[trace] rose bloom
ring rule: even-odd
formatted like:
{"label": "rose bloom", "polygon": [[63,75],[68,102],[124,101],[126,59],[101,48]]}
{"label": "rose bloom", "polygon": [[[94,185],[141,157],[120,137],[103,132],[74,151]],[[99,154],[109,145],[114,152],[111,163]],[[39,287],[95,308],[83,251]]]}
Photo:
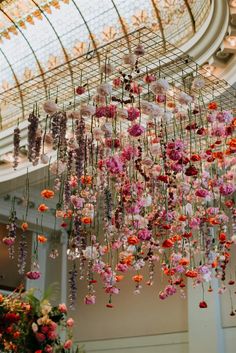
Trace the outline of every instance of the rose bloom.
{"label": "rose bloom", "polygon": [[74,320],[71,318],[69,318],[66,323],[67,325],[67,327],[73,327],[74,323]]}
{"label": "rose bloom", "polygon": [[72,346],[72,340],[67,340],[64,344],[64,349],[70,349]]}
{"label": "rose bloom", "polygon": [[48,208],[45,204],[40,204],[38,208],[38,211],[41,212],[45,212],[49,209]]}
{"label": "rose bloom", "polygon": [[41,192],[41,196],[46,199],[50,199],[54,197],[54,191],[53,191],[49,189],[45,189]]}
{"label": "rose bloom", "polygon": [[40,342],[40,343],[45,341],[46,337],[43,333],[37,332],[35,335],[37,341]]}
{"label": "rose bloom", "polygon": [[66,304],[62,303],[60,305],[59,303],[58,310],[62,313],[67,313],[67,308]]}
{"label": "rose bloom", "polygon": [[44,352],[47,353],[53,353],[53,347],[49,345],[48,345],[44,348]]}

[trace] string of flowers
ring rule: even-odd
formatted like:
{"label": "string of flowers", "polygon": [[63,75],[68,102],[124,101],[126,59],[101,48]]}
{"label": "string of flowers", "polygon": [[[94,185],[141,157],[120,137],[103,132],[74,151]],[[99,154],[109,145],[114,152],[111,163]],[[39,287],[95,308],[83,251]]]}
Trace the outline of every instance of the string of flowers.
{"label": "string of flowers", "polygon": [[[50,172],[55,177],[53,189],[42,190],[44,203],[40,205],[39,212],[48,212],[47,200],[59,194],[56,216],[61,222],[61,227],[68,232],[68,259],[73,263],[69,273],[71,307],[76,304],[77,277],[88,281],[88,292],[84,299],[85,304],[94,304],[96,300],[96,278],[100,278],[108,298],[107,308],[113,308],[112,296],[119,293],[118,285],[127,272],[133,271],[134,293],[140,294],[145,278],[142,270],[147,265],[150,277],[146,279],[147,285],[152,285],[157,278],[154,269],[159,266],[166,280],[163,288],[159,294],[161,301],[177,293],[184,298],[186,281],[192,279],[192,286],[209,285],[214,277],[220,280],[219,294],[224,293],[226,286],[226,271],[231,260],[231,249],[236,245],[235,222],[235,163],[236,141],[235,134],[236,120],[232,110],[224,109],[224,104],[203,96],[206,81],[199,74],[188,84],[183,87],[172,78],[171,82],[162,76],[161,68],[149,72],[141,66],[146,51],[142,45],[125,55],[118,68],[114,68],[110,56],[101,67],[101,84],[87,95],[88,85],[83,85],[81,80],[77,92],[81,103],[77,110],[67,113],[61,111],[56,103],[50,101],[44,102],[44,110],[53,122],[47,133],[57,142],[52,144],[57,151],[57,160],[50,165]],[[30,151],[35,140],[35,128],[29,128]],[[208,307],[205,302],[200,308]]]}

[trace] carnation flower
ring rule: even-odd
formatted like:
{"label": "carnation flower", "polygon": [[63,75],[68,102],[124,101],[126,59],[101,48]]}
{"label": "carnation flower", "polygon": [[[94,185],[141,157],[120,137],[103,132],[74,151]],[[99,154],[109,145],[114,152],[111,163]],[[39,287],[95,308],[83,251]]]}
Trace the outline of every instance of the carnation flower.
{"label": "carnation flower", "polygon": [[96,299],[95,295],[86,295],[84,299],[84,303],[88,305],[95,304],[96,300]]}
{"label": "carnation flower", "polygon": [[127,119],[130,121],[134,121],[135,120],[139,117],[140,117],[140,113],[139,109],[132,107],[131,106],[128,110],[128,115]]}
{"label": "carnation flower", "polygon": [[43,108],[46,113],[50,115],[51,115],[57,112],[58,111],[58,107],[57,104],[52,101],[48,101],[50,100],[46,101],[43,105]]}
{"label": "carnation flower", "polygon": [[150,87],[151,91],[155,94],[163,94],[167,92],[168,89],[169,91],[169,85],[168,81],[162,78],[161,78],[156,81],[151,82]]}
{"label": "carnation flower", "polygon": [[128,129],[129,134],[134,137],[138,137],[138,136],[142,135],[145,130],[146,129],[142,126],[138,124],[135,124],[130,127]]}
{"label": "carnation flower", "polygon": [[112,92],[112,86],[108,83],[104,83],[100,84],[97,88],[97,93],[102,96],[106,96],[111,94]]}
{"label": "carnation flower", "polygon": [[232,184],[228,183],[226,184],[222,184],[219,189],[220,190],[220,194],[224,196],[227,196],[231,194],[235,191],[235,186]]}
{"label": "carnation flower", "polygon": [[26,273],[26,277],[31,280],[36,280],[40,278],[41,277],[41,273],[38,271],[30,271]]}
{"label": "carnation flower", "polygon": [[191,96],[184,92],[180,92],[178,96],[178,100],[180,104],[185,105],[187,105],[193,102],[193,98]]}
{"label": "carnation flower", "polygon": [[134,66],[136,62],[137,58],[137,56],[135,54],[131,53],[130,54],[126,54],[123,56],[123,60],[124,64],[132,66]]}
{"label": "carnation flower", "polygon": [[95,114],[96,110],[96,108],[94,106],[90,105],[83,105],[82,107],[81,105],[80,112],[81,116],[89,117],[90,116]]}
{"label": "carnation flower", "polygon": [[108,76],[112,74],[111,73],[114,71],[114,67],[109,63],[104,63],[106,64],[101,65],[100,70],[101,73],[103,73]]}

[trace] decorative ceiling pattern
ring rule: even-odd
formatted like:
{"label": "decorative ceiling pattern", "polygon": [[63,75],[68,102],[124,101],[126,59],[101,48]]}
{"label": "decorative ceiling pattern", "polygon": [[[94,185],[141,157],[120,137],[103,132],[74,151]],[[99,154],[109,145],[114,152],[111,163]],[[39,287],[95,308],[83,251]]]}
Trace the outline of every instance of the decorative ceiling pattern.
{"label": "decorative ceiling pattern", "polygon": [[101,47],[141,27],[147,27],[162,37],[164,45],[166,40],[173,41],[175,45],[179,45],[191,38],[204,22],[210,10],[210,0],[134,0],[127,1],[121,0],[94,0],[90,1],[78,0],[5,0],[0,3],[0,91],[1,127],[9,126],[7,119],[11,114],[8,109],[9,101],[7,97],[11,96],[11,90],[17,88],[22,107],[24,103],[24,95],[21,91],[21,84],[39,77],[45,88],[45,93],[53,83],[46,81],[45,74],[63,65],[67,65],[68,73],[71,77],[71,84],[73,88],[75,83],[72,73],[70,61],[82,55],[88,51]]}

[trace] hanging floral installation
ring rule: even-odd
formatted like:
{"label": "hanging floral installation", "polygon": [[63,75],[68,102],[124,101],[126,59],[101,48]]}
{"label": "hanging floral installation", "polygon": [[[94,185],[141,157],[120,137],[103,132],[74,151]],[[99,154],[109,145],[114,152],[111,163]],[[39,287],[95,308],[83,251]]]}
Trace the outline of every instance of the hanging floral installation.
{"label": "hanging floral installation", "polygon": [[[61,304],[53,307],[45,296],[41,301],[37,299],[32,291],[23,293],[21,290],[20,292],[14,292],[10,295],[4,296],[0,293],[0,349],[2,352],[17,353],[21,353],[24,346],[24,352],[28,353],[50,353],[54,352],[67,353],[77,353],[81,352],[78,347],[73,349],[72,330],[74,323],[73,319],[67,317],[67,308],[65,304]],[[62,341],[60,334],[62,331],[65,337]]]}
{"label": "hanging floral installation", "polygon": [[[190,83],[173,77],[167,81],[160,68],[150,71],[142,69],[142,59],[145,54],[145,47],[139,43],[133,51],[123,56],[121,64],[116,68],[108,57],[100,67],[101,82],[94,91],[81,73],[79,86],[75,90],[74,110],[64,112],[54,100],[48,100],[43,105],[44,114],[39,115],[39,107],[35,107],[29,116],[28,135],[28,159],[34,166],[39,163],[48,164],[48,186],[40,192],[42,200],[38,207],[39,218],[49,211],[48,200],[54,199],[56,204],[55,218],[68,233],[67,255],[71,265],[68,277],[70,286],[70,307],[75,308],[77,296],[77,284],[79,279],[87,281],[88,292],[84,299],[85,304],[96,304],[96,282],[100,279],[103,284],[108,309],[113,307],[112,297],[119,293],[119,283],[128,272],[133,272],[134,294],[140,294],[143,282],[150,286],[156,281],[155,271],[159,267],[168,281],[159,294],[161,300],[178,293],[184,298],[186,281],[191,280],[193,286],[202,285],[203,297],[199,308],[208,308],[204,296],[204,289],[212,292],[211,282],[215,277],[220,281],[219,294],[235,284],[234,280],[226,281],[226,271],[231,260],[231,249],[235,249],[236,242],[235,225],[235,164],[236,140],[234,136],[236,120],[228,104],[224,108],[224,98],[215,96],[214,87],[211,94],[206,97],[204,87],[210,83],[196,69]],[[12,255],[15,237],[15,215],[13,207],[9,221],[9,234],[3,239]],[[27,278],[38,279],[41,275],[38,265],[36,249],[31,271],[26,273]],[[14,168],[17,164],[20,135],[17,127],[14,133]],[[38,246],[47,240],[43,233],[38,236]],[[58,251],[54,248],[50,254],[51,259],[58,256]],[[148,267],[149,276],[145,279],[143,267]],[[56,157],[50,160],[50,147]],[[22,226],[23,232],[27,224],[26,218]],[[231,315],[235,315],[233,304]]]}

